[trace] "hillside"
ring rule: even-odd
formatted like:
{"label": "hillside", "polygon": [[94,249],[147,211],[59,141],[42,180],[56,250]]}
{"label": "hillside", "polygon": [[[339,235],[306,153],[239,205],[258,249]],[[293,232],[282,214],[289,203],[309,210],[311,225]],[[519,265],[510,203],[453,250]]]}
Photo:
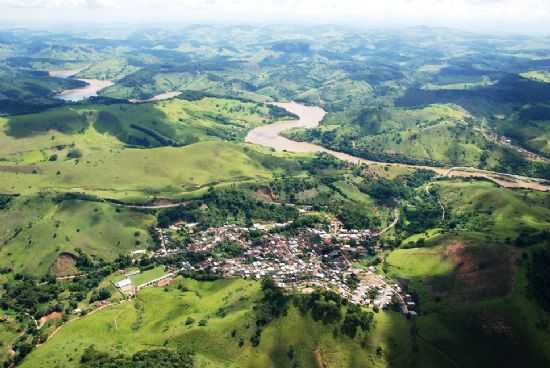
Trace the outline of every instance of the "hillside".
{"label": "hillside", "polygon": [[[243,25],[190,23],[103,26],[99,24],[48,29],[2,26],[0,30],[0,366],[14,368],[366,368],[549,367],[550,357],[550,42],[539,35],[481,34],[440,27],[376,28],[292,23]],[[118,12],[123,0],[110,9],[110,2],[55,2],[53,8],[69,20],[83,7],[96,14]],[[52,11],[45,1],[1,11],[44,14]],[[166,4],[147,13],[148,19],[172,5]],[[204,5],[222,7],[221,1]]]}

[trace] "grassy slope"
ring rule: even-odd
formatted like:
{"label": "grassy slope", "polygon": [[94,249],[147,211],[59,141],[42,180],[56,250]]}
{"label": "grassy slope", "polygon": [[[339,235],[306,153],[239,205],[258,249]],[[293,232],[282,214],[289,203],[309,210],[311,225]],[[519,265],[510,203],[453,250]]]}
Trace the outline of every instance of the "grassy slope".
{"label": "grassy slope", "polygon": [[[48,272],[50,266],[61,252],[74,252],[75,248],[80,248],[89,255],[95,255],[111,260],[120,254],[126,254],[132,250],[146,248],[152,241],[144,229],[155,221],[152,216],[122,208],[118,213],[115,207],[107,204],[78,201],[65,201],[57,204],[49,198],[21,197],[15,200],[8,210],[0,212],[0,237],[2,244],[0,248],[0,266],[11,266],[14,270],[40,275]],[[139,238],[134,235],[135,231],[140,231]],[[135,244],[137,240],[141,241],[139,245]],[[17,229],[21,230],[16,237]]]}
{"label": "grassy slope", "polygon": [[[426,346],[420,344],[417,355],[411,353],[411,343],[408,337],[410,324],[406,319],[392,312],[384,312],[376,315],[376,327],[367,338],[362,348],[358,339],[352,340],[343,336],[333,337],[333,328],[311,320],[308,316],[302,316],[292,306],[287,316],[275,321],[266,327],[262,335],[261,342],[257,348],[252,347],[249,340],[254,331],[253,303],[261,294],[258,283],[236,279],[211,282],[182,281],[189,291],[183,293],[171,286],[169,293],[159,289],[146,289],[139,294],[138,300],[110,308],[69,324],[50,341],[33,352],[20,367],[35,367],[38,363],[42,367],[77,367],[79,358],[85,348],[92,344],[102,351],[127,354],[156,347],[172,347],[183,344],[196,352],[197,367],[289,367],[294,363],[289,360],[287,353],[292,345],[295,352],[294,361],[301,367],[319,368],[314,351],[319,351],[319,357],[329,367],[385,367],[390,366],[405,367],[446,366],[445,361]],[[203,319],[209,320],[207,326],[201,328],[197,322]],[[184,323],[191,316],[195,321],[191,326]],[[238,347],[239,338],[244,338],[244,347]],[[223,318],[218,312],[222,308],[227,312]],[[382,350],[382,354],[375,353],[379,346]],[[235,329],[235,337],[230,336]]]}
{"label": "grassy slope", "polygon": [[499,241],[514,240],[520,231],[537,229],[538,230],[550,229],[550,195],[546,193],[533,191],[513,191],[498,187],[492,183],[484,182],[445,181],[439,182],[440,194],[443,203],[451,212],[451,216],[463,218],[466,229],[483,232],[488,236]]}
{"label": "grassy slope", "polygon": [[[426,248],[397,249],[387,257],[385,269],[392,276],[407,280],[410,289],[418,295],[423,313],[417,320],[420,335],[425,343],[442,352],[459,366],[513,367],[518,365],[543,366],[550,361],[549,332],[537,329],[535,325],[540,319],[549,317],[528,296],[526,290],[525,265],[518,260],[519,251],[506,243],[508,238],[514,239],[522,229],[550,229],[549,195],[542,193],[504,190],[489,183],[440,182],[440,197],[453,217],[463,216],[463,221],[454,234],[441,236],[437,231],[430,232],[426,238]],[[464,251],[456,251],[464,246]]]}
{"label": "grassy slope", "polygon": [[[481,287],[489,293],[493,284],[498,285],[513,276],[509,272],[491,273],[487,271],[495,267],[495,253],[511,252],[504,244],[499,246],[491,252],[482,252],[489,246],[484,241],[474,242],[470,237],[467,246],[477,248],[481,264],[485,264],[485,270],[477,269],[481,277],[474,286],[465,277],[480,277],[472,274],[462,275],[457,274],[459,265],[455,264],[448,268],[450,261],[445,253],[447,245],[453,244],[449,239],[441,238],[430,242],[437,246],[426,249],[411,249],[412,252],[432,255],[421,259],[429,262],[443,259],[448,269],[447,273],[441,274],[438,267],[428,271],[422,262],[412,261],[396,251],[388,258],[390,273],[394,276],[408,280],[410,289],[418,295],[423,313],[416,322],[421,339],[427,344],[440,351],[459,366],[514,367],[523,364],[534,367],[542,367],[550,361],[549,331],[537,330],[535,324],[542,318],[548,318],[548,314],[543,312],[527,295],[523,265],[518,271],[513,291],[501,295],[471,296],[468,301],[464,300],[464,287],[476,288]],[[464,241],[460,236],[452,241]],[[501,259],[496,262],[506,261]]]}
{"label": "grassy slope", "polygon": [[[157,103],[154,112],[149,104],[104,106],[105,111],[120,117],[120,127],[114,128],[114,134],[125,136],[130,123],[151,124],[155,117],[162,117],[162,123],[157,124],[165,135],[172,132],[177,139],[189,134],[198,139],[208,141],[183,147],[162,147],[145,150],[126,147],[109,133],[99,133],[96,129],[87,126],[94,116],[86,106],[76,112],[87,118],[78,120],[76,129],[71,119],[75,112],[70,110],[54,111],[33,117],[31,123],[43,132],[38,133],[18,128],[13,132],[12,121],[0,120],[0,171],[1,191],[8,193],[34,193],[47,190],[66,191],[83,191],[113,198],[149,198],[155,195],[172,196],[208,185],[269,177],[270,173],[258,160],[257,155],[249,156],[240,145],[224,142],[206,132],[215,131],[226,131],[241,136],[249,128],[269,121],[267,108],[252,104],[242,104],[233,100],[204,99],[197,102],[177,100]],[[68,159],[67,155],[74,147],[82,152],[81,159]],[[54,124],[65,133],[41,128],[41,124]],[[128,110],[137,120],[123,119]],[[49,160],[54,154],[59,158],[55,161]],[[26,124],[29,117],[17,117],[23,119]],[[60,115],[67,119],[56,119]]]}
{"label": "grassy slope", "polygon": [[550,155],[550,107],[547,105],[527,105],[509,116],[502,119],[495,119],[495,124],[496,128],[500,133],[513,139],[514,142],[523,146],[532,151],[548,156]]}
{"label": "grassy slope", "polygon": [[0,308],[0,316],[7,316],[8,319],[6,321],[0,322],[0,342],[3,342],[0,345],[0,362],[4,362],[10,355],[12,345],[19,336],[24,330],[23,325],[17,322],[15,314],[11,313],[7,313]]}
{"label": "grassy slope", "polygon": [[[81,191],[114,198],[149,197],[156,195],[172,196],[201,187],[222,182],[230,182],[269,177],[270,173],[258,162],[248,156],[241,146],[229,143],[213,142],[198,143],[184,148],[166,147],[146,150],[126,148],[119,145],[109,149],[103,149],[85,139],[90,136],[92,141],[98,136],[95,132],[86,135],[77,141],[77,147],[83,151],[83,156],[80,162],[64,159],[52,162],[43,159],[44,154],[39,151],[24,153],[25,159],[35,161],[31,164],[9,165],[0,168],[0,177],[3,184],[2,191],[6,193],[34,193],[45,190],[66,191]],[[98,139],[103,140],[103,136]]]}
{"label": "grassy slope", "polygon": [[411,249],[399,249],[391,253],[386,260],[387,264],[389,265],[390,275],[400,277],[413,278],[431,276],[444,275],[452,271],[453,265],[447,258],[443,256],[443,252],[438,248],[413,248]]}
{"label": "grassy slope", "polygon": [[135,104],[89,105],[57,108],[38,114],[16,116],[6,119],[6,134],[19,138],[40,134],[47,134],[49,130],[75,134],[83,132],[88,126],[94,125],[98,131],[108,133],[115,136],[125,143],[140,145],[148,147],[166,145],[137,127],[147,129],[181,144],[188,144],[198,140],[211,139],[242,140],[249,129],[273,120],[268,107],[263,105],[235,100],[214,98],[204,98],[197,101],[191,101],[176,99],[152,103]]}
{"label": "grassy slope", "polygon": [[397,108],[376,112],[364,113],[354,117],[345,113],[337,113],[328,115],[321,129],[330,132],[324,134],[325,140],[331,145],[346,147],[353,141],[355,150],[377,154],[392,155],[402,157],[448,164],[479,165],[481,155],[487,142],[483,136],[468,126],[464,121],[469,116],[464,110],[455,105],[443,105],[435,104],[424,108],[414,109],[405,109]]}

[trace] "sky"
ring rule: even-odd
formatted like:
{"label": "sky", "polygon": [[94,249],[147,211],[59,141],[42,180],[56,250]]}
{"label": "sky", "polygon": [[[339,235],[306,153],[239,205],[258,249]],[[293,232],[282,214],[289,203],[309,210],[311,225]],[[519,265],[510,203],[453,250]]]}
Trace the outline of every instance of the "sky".
{"label": "sky", "polygon": [[516,33],[543,33],[550,34],[550,0],[0,0],[0,22],[4,24],[25,26],[46,24],[95,23],[103,24],[124,23],[206,23],[210,22],[233,23],[292,23],[296,24],[327,23],[353,25],[368,27],[403,27],[421,25],[450,27],[474,31]]}

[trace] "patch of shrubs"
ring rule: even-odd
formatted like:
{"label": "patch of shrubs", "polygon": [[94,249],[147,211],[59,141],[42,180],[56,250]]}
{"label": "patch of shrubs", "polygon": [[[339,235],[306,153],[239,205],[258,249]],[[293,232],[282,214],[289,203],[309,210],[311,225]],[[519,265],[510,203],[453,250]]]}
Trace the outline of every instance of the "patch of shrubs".
{"label": "patch of shrubs", "polygon": [[166,349],[160,349],[141,351],[129,357],[121,355],[115,356],[99,351],[92,345],[85,350],[80,360],[80,367],[85,368],[110,368],[114,367],[119,368],[191,368],[194,366],[193,361],[193,357],[191,353],[183,349],[179,348],[175,351]]}

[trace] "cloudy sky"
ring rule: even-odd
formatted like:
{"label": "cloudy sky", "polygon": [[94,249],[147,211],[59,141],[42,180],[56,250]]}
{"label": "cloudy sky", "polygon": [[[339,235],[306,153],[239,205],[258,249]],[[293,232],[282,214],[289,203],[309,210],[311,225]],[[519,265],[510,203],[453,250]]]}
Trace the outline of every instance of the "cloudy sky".
{"label": "cloudy sky", "polygon": [[448,26],[478,31],[529,32],[550,33],[550,0],[0,0],[0,22],[23,25],[49,23],[66,23],[86,21],[92,23],[130,22],[135,23],[184,22],[206,22],[210,21],[240,23],[246,22],[259,23],[271,22],[312,23],[344,23],[375,27],[386,26],[408,26],[415,25]]}

